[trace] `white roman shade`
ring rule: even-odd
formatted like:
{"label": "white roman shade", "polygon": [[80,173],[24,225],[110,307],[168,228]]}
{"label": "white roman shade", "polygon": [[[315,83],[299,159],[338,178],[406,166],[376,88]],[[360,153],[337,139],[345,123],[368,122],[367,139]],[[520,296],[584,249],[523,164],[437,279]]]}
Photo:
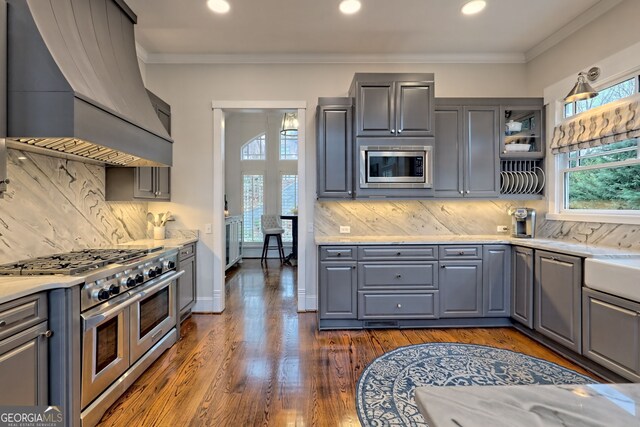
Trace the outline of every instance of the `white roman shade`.
{"label": "white roman shade", "polygon": [[639,94],[592,109],[579,114],[567,120],[555,127],[551,147],[552,154],[564,153],[581,149],[599,146],[634,138],[640,137],[640,94]]}

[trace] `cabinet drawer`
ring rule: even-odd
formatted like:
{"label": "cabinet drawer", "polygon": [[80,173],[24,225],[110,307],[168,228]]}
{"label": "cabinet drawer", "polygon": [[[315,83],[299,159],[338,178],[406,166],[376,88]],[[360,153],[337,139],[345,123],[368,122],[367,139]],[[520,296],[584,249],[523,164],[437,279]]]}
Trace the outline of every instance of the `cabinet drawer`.
{"label": "cabinet drawer", "polygon": [[401,259],[424,260],[437,260],[437,246],[361,246],[359,249],[359,260],[378,260]]}
{"label": "cabinet drawer", "polygon": [[403,318],[422,319],[432,319],[437,318],[438,309],[438,292],[370,292],[358,291],[358,319],[399,319]]}
{"label": "cabinet drawer", "polygon": [[338,246],[336,247],[321,247],[320,255],[323,262],[329,260],[336,261],[341,260],[348,261],[357,260],[357,250],[355,246]]}
{"label": "cabinet drawer", "polygon": [[358,284],[360,289],[370,289],[393,288],[414,288],[437,289],[437,262],[432,262],[410,263],[360,263],[358,274]]}
{"label": "cabinet drawer", "polygon": [[42,293],[32,295],[0,305],[0,340],[5,338],[30,327],[47,319],[47,299],[46,294]]}
{"label": "cabinet drawer", "polygon": [[481,257],[482,249],[481,245],[456,245],[454,246],[440,246],[439,253],[439,259],[480,259]]}
{"label": "cabinet drawer", "polygon": [[179,260],[183,260],[191,256],[195,253],[195,243],[192,243],[181,248],[179,252]]}

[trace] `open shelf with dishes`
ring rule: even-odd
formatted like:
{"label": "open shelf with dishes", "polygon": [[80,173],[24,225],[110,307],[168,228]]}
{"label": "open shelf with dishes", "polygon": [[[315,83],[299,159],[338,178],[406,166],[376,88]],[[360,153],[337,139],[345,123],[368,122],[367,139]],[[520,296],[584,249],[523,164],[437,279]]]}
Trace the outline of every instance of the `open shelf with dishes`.
{"label": "open shelf with dishes", "polygon": [[500,198],[525,199],[540,199],[544,197],[544,192],[546,181],[546,176],[543,169],[544,165],[544,160],[502,160],[500,167]]}
{"label": "open shelf with dishes", "polygon": [[544,157],[544,143],[543,108],[538,106],[534,107],[522,106],[502,106],[502,113],[500,151],[500,157],[504,159],[540,159]]}

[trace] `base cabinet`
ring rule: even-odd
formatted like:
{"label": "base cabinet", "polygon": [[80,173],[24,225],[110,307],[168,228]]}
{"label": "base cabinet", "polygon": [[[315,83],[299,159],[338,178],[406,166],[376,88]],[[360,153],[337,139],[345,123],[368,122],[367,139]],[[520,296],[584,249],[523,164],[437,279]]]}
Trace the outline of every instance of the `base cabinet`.
{"label": "base cabinet", "polygon": [[577,257],[538,250],[535,251],[534,298],[535,313],[534,318],[534,329],[551,339],[578,353],[582,353],[581,315],[582,259]]}
{"label": "base cabinet", "polygon": [[634,382],[640,382],[640,304],[583,287],[583,297],[582,301],[583,313],[583,355],[616,373]]}
{"label": "base cabinet", "polygon": [[226,248],[225,271],[237,263],[242,263],[243,237],[242,229],[243,227],[243,220],[241,216],[227,217],[225,223],[226,244]]}
{"label": "base cabinet", "polygon": [[0,378],[2,385],[0,389],[0,405],[25,406],[48,405],[49,384],[48,379],[48,339],[51,333],[48,329],[46,294],[36,294],[0,305]]}
{"label": "base cabinet", "polygon": [[483,317],[510,317],[510,311],[511,271],[511,248],[507,245],[485,245],[483,248],[482,262],[483,274],[482,292],[483,304]]}
{"label": "base cabinet", "polygon": [[519,247],[517,246],[512,248],[512,275],[511,306],[511,318],[523,324],[533,330],[533,298],[534,276],[533,264],[534,260],[534,252],[532,248]]}
{"label": "base cabinet", "polygon": [[482,260],[476,260],[474,261],[440,261],[439,283],[440,285],[440,317],[444,318],[451,317],[457,318],[462,317],[482,317]]}
{"label": "base cabinet", "polygon": [[179,311],[181,319],[189,315],[191,310],[195,304],[196,300],[196,246],[194,242],[182,248],[179,253],[179,261],[178,270],[184,270],[184,274],[179,278],[177,282]]}
{"label": "base cabinet", "polygon": [[321,319],[354,319],[358,318],[357,297],[356,291],[357,287],[357,265],[355,261],[349,262],[321,262],[319,276],[320,308],[319,314]]}

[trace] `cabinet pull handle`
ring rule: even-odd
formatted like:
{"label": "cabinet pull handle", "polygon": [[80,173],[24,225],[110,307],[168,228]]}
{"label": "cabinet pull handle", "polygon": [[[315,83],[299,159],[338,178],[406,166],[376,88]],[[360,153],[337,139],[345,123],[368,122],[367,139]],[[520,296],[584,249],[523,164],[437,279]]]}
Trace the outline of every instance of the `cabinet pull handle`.
{"label": "cabinet pull handle", "polygon": [[402,306],[399,302],[397,305],[397,308],[402,308]]}
{"label": "cabinet pull handle", "polygon": [[5,327],[7,324],[5,320],[0,320],[0,327]]}
{"label": "cabinet pull handle", "polygon": [[48,330],[40,334],[42,336],[45,338],[50,338],[53,334],[54,333],[50,330]]}

